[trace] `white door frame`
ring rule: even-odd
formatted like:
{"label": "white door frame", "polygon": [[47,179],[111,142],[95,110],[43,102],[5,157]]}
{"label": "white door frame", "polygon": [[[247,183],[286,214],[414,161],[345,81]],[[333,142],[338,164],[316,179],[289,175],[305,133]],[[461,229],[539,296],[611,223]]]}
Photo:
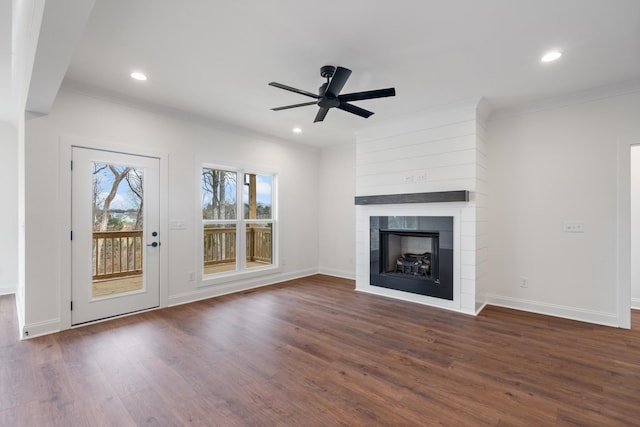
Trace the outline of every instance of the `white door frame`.
{"label": "white door frame", "polygon": [[631,146],[640,144],[639,140],[618,140],[617,206],[617,275],[616,282],[618,327],[629,329],[631,325],[631,258],[631,199],[630,176]]}
{"label": "white door frame", "polygon": [[60,249],[59,253],[60,261],[60,330],[71,328],[71,246],[70,234],[71,230],[71,172],[72,146],[98,150],[119,152],[134,155],[159,158],[160,163],[160,178],[159,182],[160,202],[159,210],[160,218],[159,232],[162,237],[163,249],[160,253],[160,308],[168,306],[168,254],[170,246],[168,223],[168,154],[164,152],[159,152],[142,147],[69,136],[60,136],[59,141],[59,190],[57,223],[59,232]]}

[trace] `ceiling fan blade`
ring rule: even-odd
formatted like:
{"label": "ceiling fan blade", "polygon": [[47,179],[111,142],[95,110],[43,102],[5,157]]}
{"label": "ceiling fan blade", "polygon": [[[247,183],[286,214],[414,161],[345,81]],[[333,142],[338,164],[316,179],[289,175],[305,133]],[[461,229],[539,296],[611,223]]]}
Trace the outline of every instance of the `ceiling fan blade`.
{"label": "ceiling fan blade", "polygon": [[329,110],[330,109],[321,107],[318,112],[314,120],[314,123],[318,122],[322,122],[326,116]]}
{"label": "ceiling fan blade", "polygon": [[312,101],[304,103],[303,103],[285,106],[273,108],[270,110],[277,111],[305,106],[316,105],[317,105],[317,101]]}
{"label": "ceiling fan blade", "polygon": [[341,91],[352,72],[352,71],[346,68],[338,66],[326,90],[325,94],[330,96],[337,97],[340,92]]}
{"label": "ceiling fan blade", "polygon": [[269,85],[275,87],[289,91],[303,95],[311,97],[317,99],[320,97],[316,94],[295,88],[282,84],[275,82],[270,82]]}
{"label": "ceiling fan blade", "polygon": [[365,118],[367,118],[375,113],[372,112],[364,109],[347,103],[345,102],[341,102],[339,106],[337,106],[337,108]]}
{"label": "ceiling fan blade", "polygon": [[386,88],[388,89],[383,89],[367,91],[345,94],[338,97],[340,101],[348,102],[378,98],[386,97],[395,96],[395,88]]}

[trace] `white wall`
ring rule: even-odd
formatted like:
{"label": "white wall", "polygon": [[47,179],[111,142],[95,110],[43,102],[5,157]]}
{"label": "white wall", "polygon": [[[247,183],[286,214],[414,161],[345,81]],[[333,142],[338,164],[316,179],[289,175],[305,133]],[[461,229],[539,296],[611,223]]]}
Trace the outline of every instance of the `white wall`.
{"label": "white wall", "polygon": [[0,123],[0,194],[2,194],[2,207],[0,211],[0,294],[15,293],[17,288],[18,280],[18,140],[17,129],[9,123]]}
{"label": "white wall", "polygon": [[320,155],[319,194],[319,271],[326,274],[353,279],[355,278],[355,206],[354,202],[355,192],[355,145],[330,147],[322,150]]}
{"label": "white wall", "polygon": [[[616,255],[617,251],[617,150],[619,141],[640,140],[640,93],[636,92],[572,105],[492,120],[488,124],[490,207],[489,250],[491,285],[487,299],[490,303],[593,322],[617,325]],[[562,230],[565,221],[584,221],[585,233],[567,233]],[[528,288],[518,286],[522,277],[528,277]]]}
{"label": "white wall", "polygon": [[[631,304],[633,308],[640,309],[640,145],[636,145],[631,148],[631,165],[630,169],[631,181],[630,185],[631,191],[631,216],[631,274]],[[640,144],[640,137],[637,142]]]}
{"label": "white wall", "polygon": [[[280,257],[287,262],[280,273],[226,286],[225,292],[316,273],[318,263],[318,199],[315,190],[318,186],[318,149],[272,140],[206,122],[184,119],[134,108],[64,89],[59,95],[50,114],[27,122],[26,135],[26,263],[25,329],[32,328],[30,336],[55,330],[59,325],[61,314],[59,304],[61,289],[68,285],[69,278],[63,276],[57,253],[62,235],[45,215],[49,208],[58,206],[60,193],[58,176],[59,136],[67,136],[127,145],[169,154],[169,219],[185,220],[186,230],[172,230],[162,245],[169,251],[168,304],[180,303],[219,294],[217,286],[200,287],[188,277],[197,264],[196,203],[198,180],[197,158],[214,163],[245,166],[278,173],[279,179]],[[66,218],[57,218],[55,224],[65,224]]]}

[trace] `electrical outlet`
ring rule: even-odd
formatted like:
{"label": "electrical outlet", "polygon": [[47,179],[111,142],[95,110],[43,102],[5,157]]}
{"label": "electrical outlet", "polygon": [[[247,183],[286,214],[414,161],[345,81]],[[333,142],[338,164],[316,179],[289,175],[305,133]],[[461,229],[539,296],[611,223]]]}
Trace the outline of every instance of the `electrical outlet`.
{"label": "electrical outlet", "polygon": [[194,272],[190,272],[188,276],[189,276],[189,281],[195,281],[195,274]]}
{"label": "electrical outlet", "polygon": [[584,222],[580,221],[565,221],[563,225],[563,231],[567,233],[584,233],[585,229],[584,226]]}
{"label": "electrical outlet", "polygon": [[523,288],[528,288],[529,280],[527,277],[521,277],[520,280],[520,287]]}

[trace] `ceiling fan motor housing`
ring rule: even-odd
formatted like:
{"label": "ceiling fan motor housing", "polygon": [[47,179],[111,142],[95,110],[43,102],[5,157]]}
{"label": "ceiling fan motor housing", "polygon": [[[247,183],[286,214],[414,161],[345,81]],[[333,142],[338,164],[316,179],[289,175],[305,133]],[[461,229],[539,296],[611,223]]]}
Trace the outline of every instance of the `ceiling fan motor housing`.
{"label": "ceiling fan motor housing", "polygon": [[336,107],[340,105],[340,101],[336,97],[325,94],[329,83],[325,83],[320,86],[319,91],[319,95],[320,97],[318,101],[317,105],[322,108],[331,108]]}
{"label": "ceiling fan motor housing", "polygon": [[334,75],[336,68],[336,67],[329,65],[324,65],[326,66],[321,67],[320,72],[321,76],[324,78],[330,79]]}

